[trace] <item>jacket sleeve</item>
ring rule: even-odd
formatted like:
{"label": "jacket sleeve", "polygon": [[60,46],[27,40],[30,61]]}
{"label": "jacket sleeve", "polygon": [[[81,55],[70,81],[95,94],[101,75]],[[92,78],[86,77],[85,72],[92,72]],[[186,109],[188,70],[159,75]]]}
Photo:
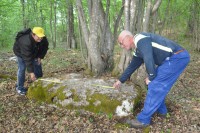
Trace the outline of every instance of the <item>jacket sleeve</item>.
{"label": "jacket sleeve", "polygon": [[148,75],[150,81],[152,81],[156,76],[156,69],[155,62],[153,56],[153,50],[151,42],[151,39],[149,37],[145,37],[147,38],[144,38],[139,41],[138,40],[137,47],[143,58],[144,62]]}
{"label": "jacket sleeve", "polygon": [[31,44],[31,42],[26,42],[26,44],[24,40],[23,42],[20,43],[21,55],[25,62],[27,69],[28,73],[30,73],[34,72],[34,68],[33,61],[34,57],[33,56],[33,48]]}
{"label": "jacket sleeve", "polygon": [[49,43],[46,37],[45,36],[39,44],[39,46],[38,57],[42,59],[44,58],[48,50]]}
{"label": "jacket sleeve", "polygon": [[134,56],[133,56],[132,60],[128,67],[126,69],[121,76],[119,80],[120,80],[121,83],[124,83],[131,75],[136,69],[140,67],[143,62],[142,58]]}

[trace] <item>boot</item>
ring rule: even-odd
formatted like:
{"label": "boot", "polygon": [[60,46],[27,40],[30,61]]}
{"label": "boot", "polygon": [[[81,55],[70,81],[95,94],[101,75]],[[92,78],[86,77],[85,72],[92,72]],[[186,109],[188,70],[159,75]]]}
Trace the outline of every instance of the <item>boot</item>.
{"label": "boot", "polygon": [[126,119],[126,124],[129,124],[131,128],[143,128],[149,126],[149,124],[146,124],[142,123],[135,119],[136,120],[132,120],[128,119],[127,121]]}

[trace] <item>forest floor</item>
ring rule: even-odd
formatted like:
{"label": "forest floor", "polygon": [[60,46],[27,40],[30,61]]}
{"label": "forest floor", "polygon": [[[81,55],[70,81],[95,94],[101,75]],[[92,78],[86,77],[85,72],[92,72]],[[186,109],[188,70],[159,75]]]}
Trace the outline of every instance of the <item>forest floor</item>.
{"label": "forest floor", "polygon": [[[1,52],[0,53],[0,132],[4,133],[9,132],[75,132],[79,133],[84,132],[100,133],[105,132],[113,133],[120,132],[118,133],[135,132],[149,132],[153,133],[157,132],[162,133],[195,133],[200,132],[200,61],[199,56],[200,54],[190,50],[191,56],[191,62],[174,86],[168,95],[166,100],[167,102],[169,113],[166,119],[162,119],[155,115],[152,120],[152,125],[144,129],[138,129],[130,128],[126,125],[121,124],[119,120],[116,117],[108,116],[104,114],[97,114],[81,110],[68,110],[64,108],[59,108],[43,103],[38,103],[35,101],[29,99],[25,96],[21,96],[16,93],[15,89],[17,65],[15,61],[9,61],[8,58],[14,56],[12,52]],[[80,51],[76,51],[59,49],[57,50],[49,50],[47,55],[43,61],[44,77],[58,77],[62,74],[71,73],[73,72],[82,73],[84,69],[81,53]],[[135,117],[135,114],[130,117]],[[107,74],[103,76],[110,76]]]}

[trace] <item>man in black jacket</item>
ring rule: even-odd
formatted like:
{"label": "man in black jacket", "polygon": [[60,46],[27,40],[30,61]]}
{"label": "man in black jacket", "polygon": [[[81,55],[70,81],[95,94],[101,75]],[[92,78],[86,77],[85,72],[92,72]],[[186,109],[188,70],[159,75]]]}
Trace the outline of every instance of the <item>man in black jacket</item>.
{"label": "man in black jacket", "polygon": [[25,95],[27,91],[28,90],[24,88],[25,76],[25,70],[27,69],[28,72],[32,81],[36,80],[38,78],[43,76],[42,72],[41,59],[43,59],[47,52],[48,48],[48,41],[44,34],[44,30],[40,27],[34,27],[32,30],[28,29],[26,29],[18,33],[16,40],[14,44],[13,50],[14,52],[17,57],[18,65],[17,80],[17,84],[16,88],[17,92],[21,95]]}

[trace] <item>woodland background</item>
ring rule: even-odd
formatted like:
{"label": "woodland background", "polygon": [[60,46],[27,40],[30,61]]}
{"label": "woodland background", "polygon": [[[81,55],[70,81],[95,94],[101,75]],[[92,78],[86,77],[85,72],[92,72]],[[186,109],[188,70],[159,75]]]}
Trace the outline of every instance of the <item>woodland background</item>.
{"label": "woodland background", "polygon": [[117,43],[117,36],[121,30],[125,29],[129,30],[134,34],[144,31],[147,32],[151,32],[165,36],[181,44],[186,44],[186,47],[191,47],[195,50],[200,51],[200,46],[199,42],[200,34],[199,29],[200,21],[200,2],[196,0],[137,0],[70,0],[1,0],[0,5],[0,46],[1,50],[6,49],[12,49],[15,36],[18,31],[24,28],[39,26],[43,27],[50,42],[50,47],[54,49],[58,47],[62,47],[66,49],[80,49],[82,56],[87,64],[88,70],[92,72],[95,75],[100,75],[106,71],[111,70],[115,67],[117,71],[122,72],[128,64],[131,58],[130,51],[122,51],[121,59],[114,66],[114,60],[113,55],[114,51],[114,47]]}

